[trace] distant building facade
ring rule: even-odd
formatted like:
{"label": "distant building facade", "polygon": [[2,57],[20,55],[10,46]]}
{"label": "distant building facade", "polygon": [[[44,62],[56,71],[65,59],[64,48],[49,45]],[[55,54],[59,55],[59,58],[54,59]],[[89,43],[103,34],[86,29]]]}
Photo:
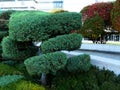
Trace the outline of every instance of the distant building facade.
{"label": "distant building facade", "polygon": [[39,0],[41,1],[35,0],[0,0],[0,10],[4,11],[5,10],[35,10],[48,11],[54,9],[62,9],[63,7],[63,0]]}

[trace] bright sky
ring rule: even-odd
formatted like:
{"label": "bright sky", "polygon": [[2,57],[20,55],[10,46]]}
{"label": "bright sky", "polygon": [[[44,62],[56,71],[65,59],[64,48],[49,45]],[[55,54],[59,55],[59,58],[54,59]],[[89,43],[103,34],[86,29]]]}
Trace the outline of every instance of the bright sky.
{"label": "bright sky", "polygon": [[80,12],[80,10],[84,7],[88,5],[90,5],[96,2],[96,1],[101,2],[107,2],[116,1],[114,0],[64,0],[64,5],[63,6],[65,7],[62,7],[66,10],[76,12]]}

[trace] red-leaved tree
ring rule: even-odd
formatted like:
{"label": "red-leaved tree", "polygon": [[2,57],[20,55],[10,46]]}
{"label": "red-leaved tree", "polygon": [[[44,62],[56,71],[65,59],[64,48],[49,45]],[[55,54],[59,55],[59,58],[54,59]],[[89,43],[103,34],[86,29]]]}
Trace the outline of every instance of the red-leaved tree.
{"label": "red-leaved tree", "polygon": [[116,0],[116,1],[113,6],[112,13],[111,11],[111,16],[112,24],[113,28],[119,32],[120,32],[120,0]]}
{"label": "red-leaved tree", "polygon": [[113,7],[113,3],[111,2],[99,2],[101,3],[97,3],[84,7],[81,11],[82,15],[83,19],[82,17],[83,22],[88,18],[94,17],[96,15],[94,14],[98,14],[102,19],[103,17],[103,19],[105,23],[106,26],[107,24],[107,26],[111,24],[110,15],[111,11]]}

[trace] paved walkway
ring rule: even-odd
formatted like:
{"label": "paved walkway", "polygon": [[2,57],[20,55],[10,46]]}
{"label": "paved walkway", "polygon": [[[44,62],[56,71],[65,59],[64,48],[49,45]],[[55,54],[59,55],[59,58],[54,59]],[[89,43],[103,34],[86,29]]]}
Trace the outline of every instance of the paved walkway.
{"label": "paved walkway", "polygon": [[115,74],[118,75],[120,74],[120,47],[119,45],[115,45],[101,44],[82,44],[80,49],[73,51],[68,52],[70,51],[61,51],[67,54],[68,56],[69,57],[79,55],[85,53],[90,55],[91,59],[91,64],[94,65],[98,66],[101,70],[102,69],[104,68],[109,70],[114,71]]}
{"label": "paved walkway", "polygon": [[[115,74],[118,75],[120,74],[120,60],[119,59],[104,57],[95,55],[91,55],[90,53],[91,60],[91,64],[94,65],[98,66],[100,68],[98,69],[103,69],[104,68],[109,70],[114,71]],[[83,53],[76,51],[69,51],[71,52],[67,51],[61,51],[67,54],[68,56],[69,57],[78,55],[83,54]]]}
{"label": "paved walkway", "polygon": [[101,44],[82,44],[80,48],[82,51],[82,49],[85,50],[89,50],[102,51],[107,52],[120,53],[120,46],[119,45],[115,45]]}

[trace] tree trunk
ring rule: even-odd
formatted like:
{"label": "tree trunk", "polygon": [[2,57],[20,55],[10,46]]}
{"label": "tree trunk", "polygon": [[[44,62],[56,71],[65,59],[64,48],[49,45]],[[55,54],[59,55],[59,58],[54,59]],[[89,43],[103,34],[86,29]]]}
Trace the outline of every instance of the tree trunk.
{"label": "tree trunk", "polygon": [[42,84],[42,85],[46,85],[47,84],[46,79],[46,74],[44,73],[43,72],[40,80]]}

